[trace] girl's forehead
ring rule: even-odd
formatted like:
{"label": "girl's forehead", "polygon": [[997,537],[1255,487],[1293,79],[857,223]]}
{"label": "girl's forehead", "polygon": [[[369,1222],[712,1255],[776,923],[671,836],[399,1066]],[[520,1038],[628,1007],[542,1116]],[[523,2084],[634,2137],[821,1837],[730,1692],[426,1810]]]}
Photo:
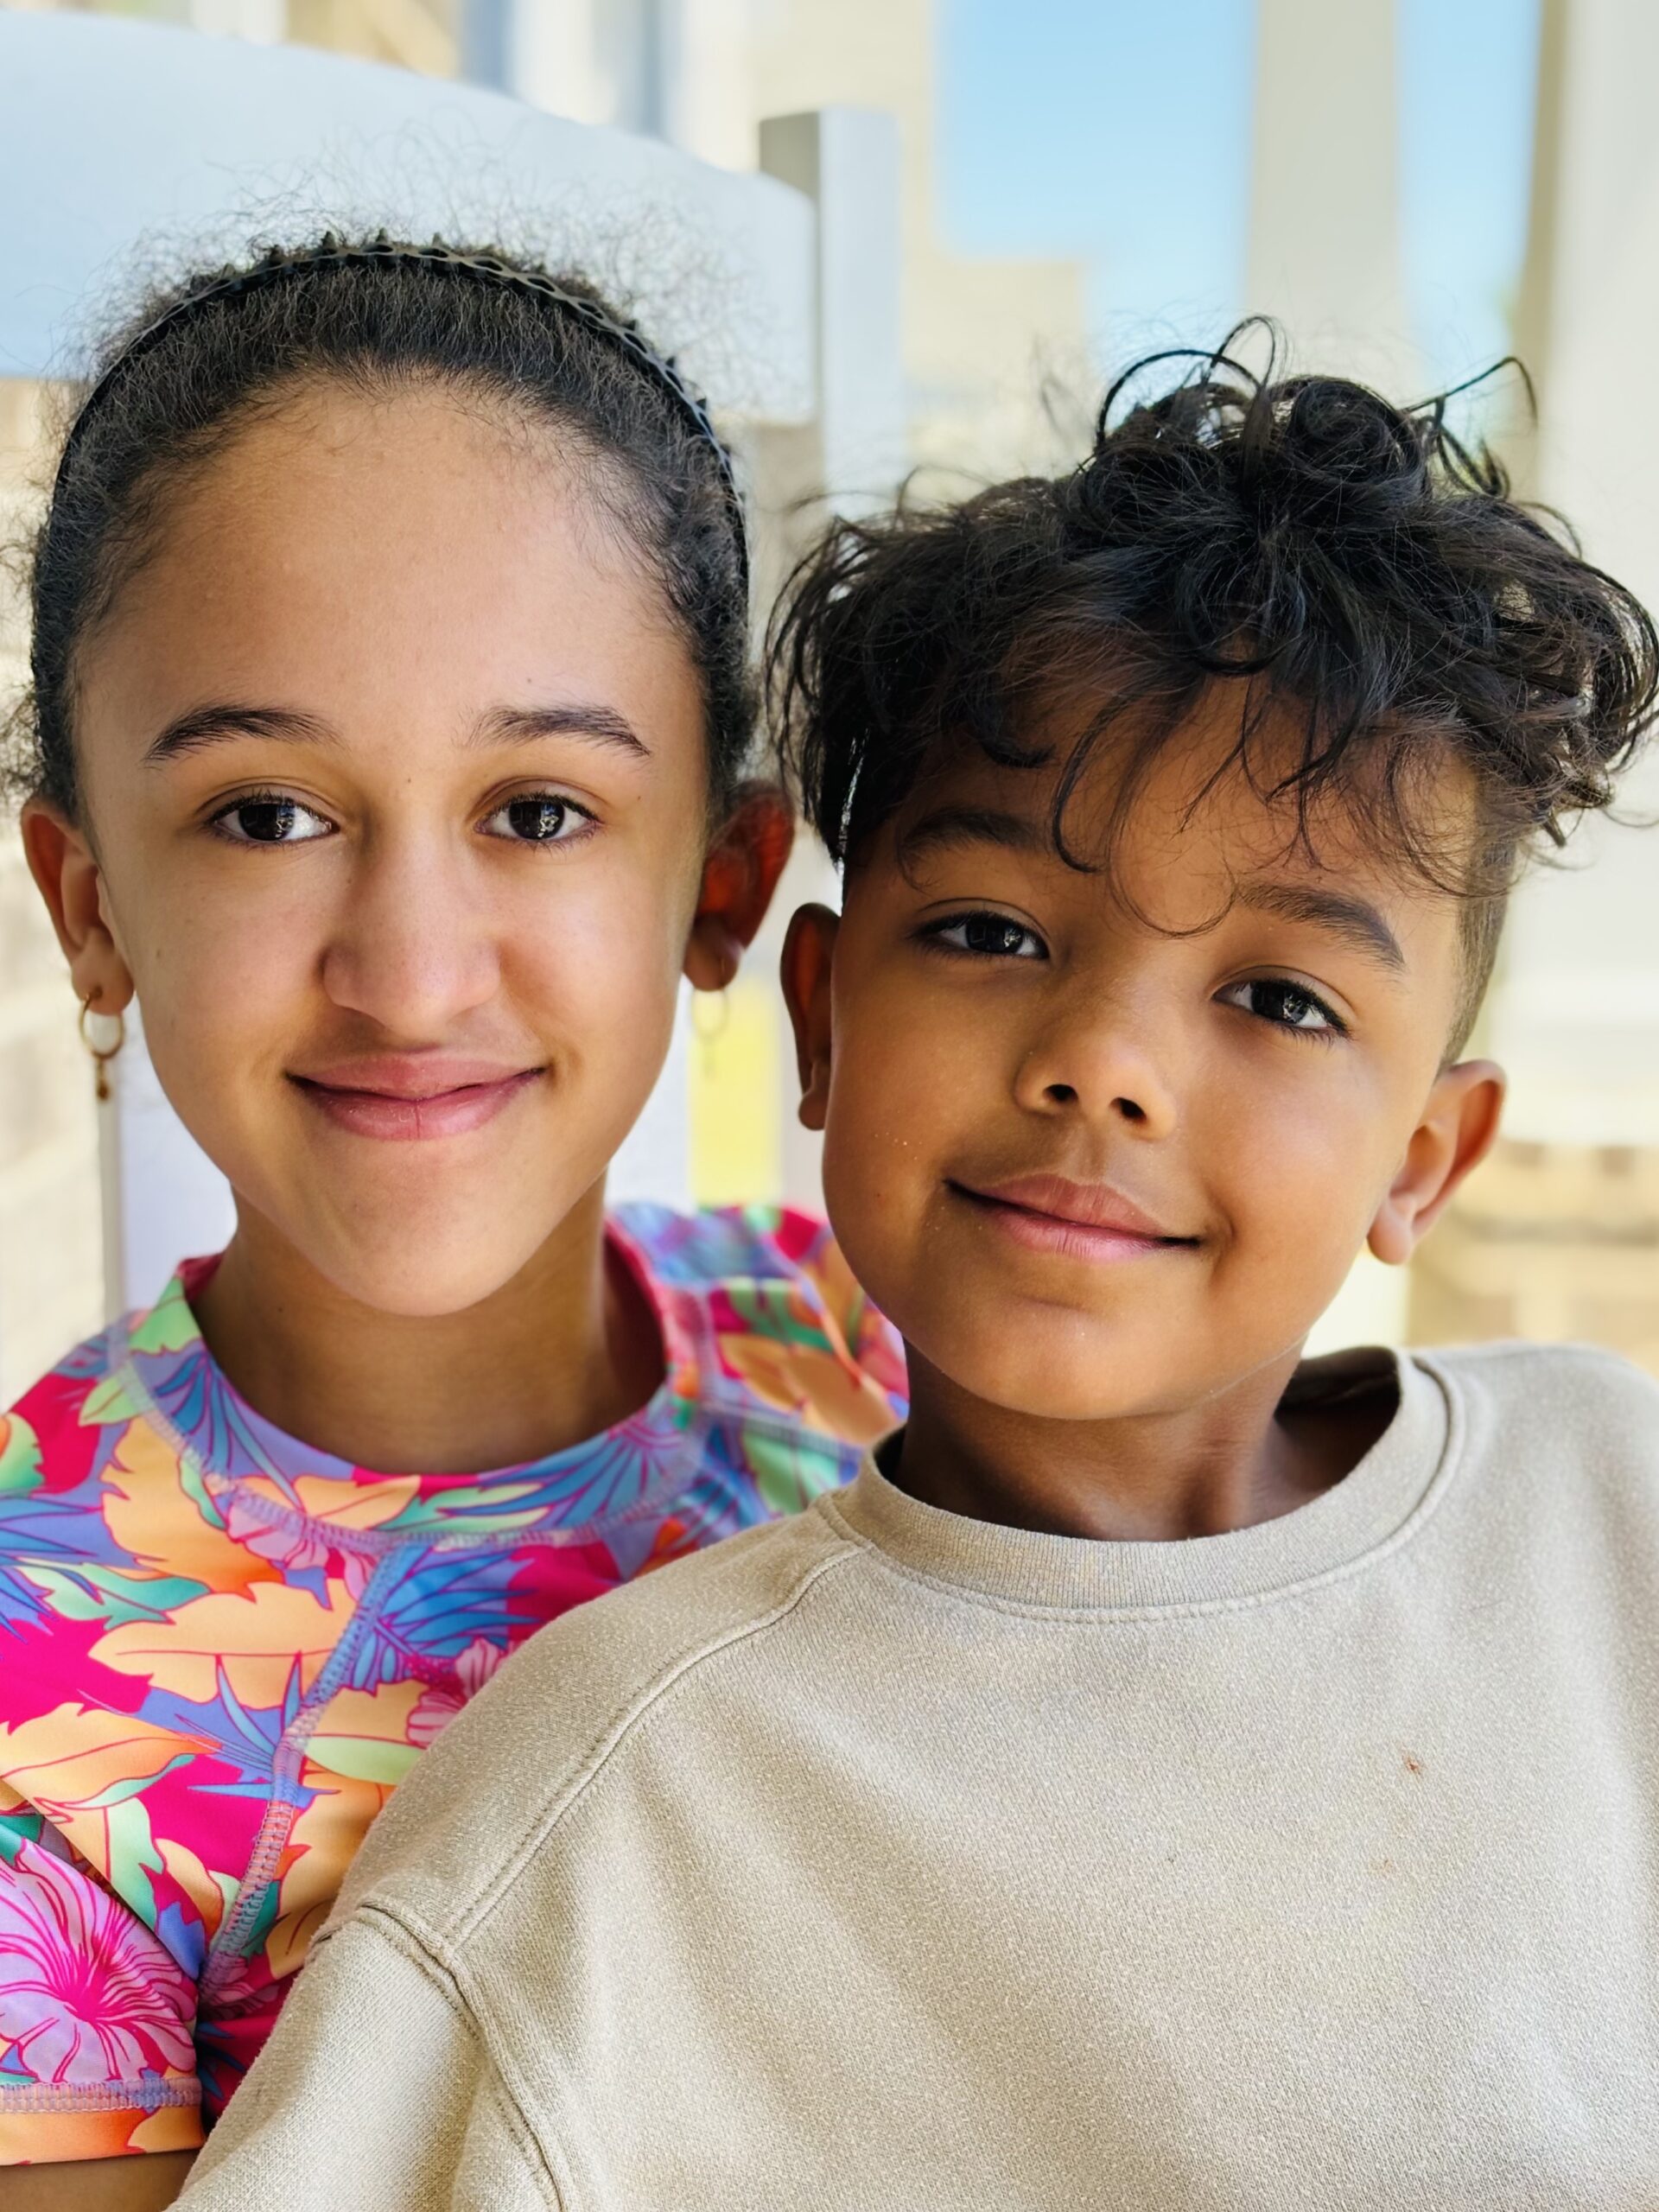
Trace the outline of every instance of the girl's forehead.
{"label": "girl's forehead", "polygon": [[[459,503],[533,530],[570,528],[603,516],[604,471],[579,441],[487,394],[423,380],[363,391],[329,377],[286,386],[210,446],[200,459],[153,487],[149,505],[156,552],[179,554],[205,533],[226,530],[240,540],[300,530],[308,534],[359,531],[363,556],[397,550],[399,523]],[[383,518],[381,530],[363,531],[365,512]]]}
{"label": "girl's forehead", "polygon": [[118,742],[137,756],[176,717],[226,703],[298,715],[330,728],[345,745],[389,739],[410,759],[428,739],[444,747],[487,714],[574,702],[599,705],[665,749],[683,746],[701,774],[703,747],[702,691],[689,644],[664,612],[657,579],[558,456],[531,455],[472,410],[418,391],[391,402],[341,395],[325,420],[315,399],[272,412],[198,470],[81,654],[79,734],[92,754]]}
{"label": "girl's forehead", "polygon": [[464,629],[522,639],[521,650],[575,649],[589,632],[596,647],[615,632],[664,632],[659,587],[636,550],[607,522],[603,504],[570,457],[547,442],[531,449],[488,419],[437,394],[416,391],[385,398],[306,395],[257,420],[156,498],[147,544],[116,593],[89,659],[113,644],[141,653],[148,645],[217,659],[278,644],[326,665],[332,635],[396,630],[427,659]]}

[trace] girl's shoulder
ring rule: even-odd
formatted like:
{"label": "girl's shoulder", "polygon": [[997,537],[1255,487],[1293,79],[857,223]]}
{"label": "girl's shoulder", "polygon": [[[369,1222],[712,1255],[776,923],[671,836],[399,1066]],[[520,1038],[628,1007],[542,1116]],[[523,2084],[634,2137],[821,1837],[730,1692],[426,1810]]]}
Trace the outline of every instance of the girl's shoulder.
{"label": "girl's shoulder", "polygon": [[16,1499],[43,1489],[57,1494],[77,1487],[92,1470],[100,1400],[124,1360],[133,1332],[148,1317],[138,1313],[121,1319],[73,1347],[27,1389],[0,1419],[0,1499]]}
{"label": "girl's shoulder", "polygon": [[646,1262],[657,1281],[696,1287],[731,1279],[787,1277],[812,1272],[823,1254],[837,1252],[826,1222],[804,1211],[780,1205],[756,1204],[682,1211],[663,1205],[639,1201],[614,1208],[610,1217],[613,1231],[619,1230]]}
{"label": "girl's shoulder", "polygon": [[728,1396],[747,1401],[746,1410],[823,1427],[853,1444],[867,1444],[904,1417],[908,1400],[903,1350],[894,1330],[855,1282],[826,1223],[789,1206],[753,1205],[681,1213],[665,1206],[638,1203],[618,1208],[611,1217],[613,1236],[624,1246],[659,1301],[672,1300],[681,1326],[701,1340],[704,1365]]}

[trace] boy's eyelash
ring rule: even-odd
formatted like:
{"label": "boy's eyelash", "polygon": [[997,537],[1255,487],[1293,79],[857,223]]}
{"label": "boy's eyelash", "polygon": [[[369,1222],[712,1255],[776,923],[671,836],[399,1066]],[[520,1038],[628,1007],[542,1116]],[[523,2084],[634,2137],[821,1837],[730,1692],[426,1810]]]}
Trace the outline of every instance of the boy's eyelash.
{"label": "boy's eyelash", "polygon": [[1263,1014],[1253,1014],[1253,1018],[1294,1036],[1327,1044],[1346,1038],[1350,1033],[1348,1025],[1315,989],[1287,976],[1260,976],[1243,978],[1227,988],[1233,990],[1249,989],[1253,987],[1276,989],[1306,1002],[1319,1014],[1325,1027],[1312,1030]]}
{"label": "boy's eyelash", "polygon": [[[927,947],[951,957],[973,960],[1049,958],[1048,948],[1038,931],[1030,925],[992,909],[972,908],[940,917],[924,925],[917,932],[918,939]],[[948,944],[944,941],[948,932],[977,922],[988,924],[1029,939],[1039,950],[1036,955],[990,950]]]}

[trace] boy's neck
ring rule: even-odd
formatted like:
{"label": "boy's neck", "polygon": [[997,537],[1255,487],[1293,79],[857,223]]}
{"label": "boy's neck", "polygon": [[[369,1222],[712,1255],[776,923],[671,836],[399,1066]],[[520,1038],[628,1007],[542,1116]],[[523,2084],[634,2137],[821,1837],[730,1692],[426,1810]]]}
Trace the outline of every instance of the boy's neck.
{"label": "boy's neck", "polygon": [[1396,1395],[1379,1375],[1371,1388],[1285,1395],[1300,1362],[1296,1351],[1243,1379],[1221,1395],[1190,1409],[1084,1423],[1016,1414],[970,1396],[910,1350],[912,1411],[892,1472],[901,1488],[922,1502],[970,1518],[1051,1534],[1103,1541],[1166,1541],[1224,1534],[1274,1519],[1311,1501],[1346,1475],[1382,1433],[1394,1413]]}
{"label": "boy's neck", "polygon": [[645,1299],[622,1267],[607,1262],[601,1184],[583,1199],[518,1276],[477,1306],[452,1315],[415,1317],[384,1313],[343,1295],[266,1224],[244,1211],[228,1251],[193,1304],[208,1349],[244,1398],[283,1431],[353,1465],[385,1472],[480,1472],[533,1460],[600,1433],[640,1407],[662,1378],[662,1349]]}

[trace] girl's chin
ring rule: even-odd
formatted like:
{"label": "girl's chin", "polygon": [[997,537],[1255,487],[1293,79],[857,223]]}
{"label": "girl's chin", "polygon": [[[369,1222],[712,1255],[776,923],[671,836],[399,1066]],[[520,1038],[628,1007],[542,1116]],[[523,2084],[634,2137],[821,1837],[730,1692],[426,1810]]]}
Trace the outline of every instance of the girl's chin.
{"label": "girl's chin", "polygon": [[522,1210],[505,1220],[499,1202],[493,1207],[481,1206],[464,1221],[425,1219],[417,1210],[366,1228],[359,1218],[346,1240],[334,1224],[315,1236],[299,1232],[292,1240],[314,1269],[353,1303],[384,1315],[414,1319],[441,1319],[468,1311],[498,1294],[522,1273],[565,1217],[552,1211],[534,1224]]}

